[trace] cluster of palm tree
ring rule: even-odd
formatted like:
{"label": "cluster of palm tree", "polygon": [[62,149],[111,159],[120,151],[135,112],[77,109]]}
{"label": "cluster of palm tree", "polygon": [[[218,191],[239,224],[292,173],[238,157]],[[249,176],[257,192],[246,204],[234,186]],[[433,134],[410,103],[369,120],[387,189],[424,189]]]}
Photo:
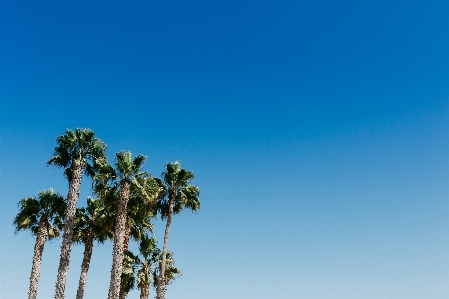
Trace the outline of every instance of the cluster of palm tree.
{"label": "cluster of palm tree", "polygon": [[[180,275],[180,270],[174,265],[173,252],[168,251],[168,238],[173,214],[177,214],[186,208],[196,212],[200,207],[199,197],[200,191],[198,187],[190,184],[194,177],[193,172],[182,168],[179,162],[167,163],[161,180],[142,170],[146,157],[141,154],[133,157],[131,153],[123,151],[116,153],[114,165],[109,164],[106,155],[106,144],[96,137],[93,131],[89,129],[68,130],[58,138],[54,153],[48,163],[64,169],[64,174],[69,183],[67,199],[51,189],[40,192],[37,197],[26,197],[19,202],[19,213],[14,219],[15,231],[30,230],[36,237],[28,298],[36,299],[43,249],[47,239],[58,237],[62,231],[62,244],[54,299],[63,299],[70,259],[71,246],[74,242],[85,245],[76,299],[83,298],[91,258],[95,241],[102,243],[108,240],[113,240],[113,258],[108,299],[124,299],[130,290],[137,286],[141,292],[140,299],[149,298],[151,284],[156,290],[156,299],[164,299],[167,285]],[[88,198],[86,207],[77,208],[80,186],[84,172],[91,179],[94,198]],[[158,249],[156,237],[150,235],[153,231],[152,221],[158,214],[166,223],[163,248]],[[139,253],[137,256],[129,250],[130,239],[138,243]]]}

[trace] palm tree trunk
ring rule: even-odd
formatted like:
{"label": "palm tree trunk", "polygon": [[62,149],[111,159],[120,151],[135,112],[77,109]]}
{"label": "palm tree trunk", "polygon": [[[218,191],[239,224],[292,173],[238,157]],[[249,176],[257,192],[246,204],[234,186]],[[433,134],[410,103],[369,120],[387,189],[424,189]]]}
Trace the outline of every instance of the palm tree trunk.
{"label": "palm tree trunk", "polygon": [[[128,227],[127,225],[124,237],[123,252],[125,253],[129,248],[129,243],[131,232],[131,227]],[[121,299],[125,299],[126,295],[125,291],[126,283],[123,282],[121,278],[121,280],[120,290],[119,297]]]}
{"label": "palm tree trunk", "polygon": [[61,249],[61,253],[56,286],[55,299],[64,299],[64,294],[66,283],[66,279],[69,266],[73,232],[76,207],[79,195],[79,190],[82,177],[83,166],[80,161],[73,161],[71,174],[69,182],[69,190],[67,198],[67,206],[64,221],[64,226],[63,239]]}
{"label": "palm tree trunk", "polygon": [[81,267],[81,274],[80,276],[76,299],[82,299],[84,294],[85,287],[87,278],[87,274],[89,269],[91,259],[93,248],[94,235],[92,229],[92,227],[89,227],[87,231],[84,255]]}
{"label": "palm tree trunk", "polygon": [[167,220],[164,238],[164,242],[162,255],[162,259],[160,267],[160,275],[157,279],[156,293],[156,299],[165,299],[166,285],[165,272],[166,256],[168,248],[168,239],[173,211],[173,207],[175,199],[176,194],[173,188],[170,192],[169,211],[168,210]]}
{"label": "palm tree trunk", "polygon": [[38,282],[40,277],[40,270],[42,258],[42,255],[47,236],[47,229],[46,225],[47,219],[43,216],[39,222],[38,232],[37,234],[32,263],[32,267],[30,279],[30,284],[28,296],[29,299],[36,299],[38,286]]}
{"label": "palm tree trunk", "polygon": [[126,227],[127,209],[127,205],[129,198],[129,183],[125,181],[121,184],[120,191],[120,201],[118,207],[116,223],[114,235],[113,260],[112,268],[111,273],[111,278],[108,299],[119,299],[120,291],[121,280],[122,266],[124,254],[123,247],[125,231]]}
{"label": "palm tree trunk", "polygon": [[123,248],[124,252],[128,251],[129,247],[129,243],[131,232],[131,227],[126,227],[126,229],[124,237]]}
{"label": "palm tree trunk", "polygon": [[150,289],[150,285],[148,285],[150,284],[146,285],[141,288],[140,299],[148,299],[149,297]]}
{"label": "palm tree trunk", "polygon": [[126,296],[125,291],[125,286],[121,284],[120,289],[119,295],[119,299],[125,299]]}

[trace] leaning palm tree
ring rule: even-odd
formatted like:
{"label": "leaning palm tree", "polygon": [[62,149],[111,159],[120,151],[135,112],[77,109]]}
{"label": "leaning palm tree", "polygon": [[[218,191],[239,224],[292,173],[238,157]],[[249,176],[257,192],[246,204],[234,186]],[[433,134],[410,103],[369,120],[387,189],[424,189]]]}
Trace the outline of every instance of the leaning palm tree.
{"label": "leaning palm tree", "polygon": [[74,234],[73,237],[74,242],[84,244],[83,260],[81,266],[81,271],[76,299],[83,299],[85,287],[93,249],[94,239],[101,243],[102,243],[109,238],[112,238],[112,230],[108,229],[108,225],[105,224],[111,220],[100,199],[93,199],[88,196],[86,208],[77,208],[76,214]]}
{"label": "leaning palm tree", "polygon": [[38,283],[40,275],[40,269],[44,247],[46,240],[59,236],[59,230],[62,229],[62,219],[66,206],[64,198],[60,195],[54,192],[52,188],[39,193],[38,198],[32,197],[23,198],[19,203],[19,212],[14,219],[14,224],[16,232],[27,229],[31,230],[32,234],[36,236],[30,281],[28,299],[35,299],[37,295]]}
{"label": "leaning palm tree", "polygon": [[121,151],[116,154],[116,165],[115,169],[105,161],[100,162],[101,166],[99,172],[96,176],[96,189],[99,194],[112,193],[116,193],[109,190],[118,190],[119,200],[117,209],[114,234],[113,259],[109,292],[108,299],[117,299],[119,298],[124,250],[123,246],[126,229],[127,209],[130,193],[132,190],[137,192],[149,202],[155,201],[162,189],[160,188],[154,193],[151,192],[153,179],[148,172],[143,172],[142,167],[147,157],[139,155],[133,159],[130,152]]}
{"label": "leaning palm tree", "polygon": [[[137,261],[139,269],[137,275],[137,283],[138,287],[141,291],[140,295],[140,299],[149,299],[150,287],[152,280],[154,284],[159,273],[159,265],[162,259],[161,250],[156,247],[157,241],[155,237],[149,237],[145,234],[141,239],[139,246],[139,251],[143,259],[142,260],[138,259]],[[176,278],[181,275],[180,270],[174,266],[173,252],[167,251],[166,260],[165,275],[166,283],[168,284]]]}
{"label": "leaning palm tree", "polygon": [[[77,128],[74,132],[68,128],[65,134],[57,138],[57,145],[54,150],[54,154],[48,163],[65,169],[65,175],[69,182],[69,189],[67,197],[67,207],[64,219],[64,225],[63,238],[55,292],[54,299],[64,299],[64,294],[67,274],[69,266],[76,207],[79,195],[79,191],[83,170],[88,174],[93,175],[94,164],[97,159],[105,159],[106,145],[99,139],[95,137],[95,133],[89,129],[81,129]],[[88,161],[93,162],[91,165]]]}
{"label": "leaning palm tree", "polygon": [[199,199],[200,189],[197,187],[188,183],[195,178],[193,172],[181,168],[180,162],[176,162],[166,164],[166,170],[162,174],[164,182],[164,186],[165,196],[161,197],[158,202],[158,208],[161,213],[162,219],[167,218],[164,240],[161,264],[160,265],[160,273],[156,280],[156,299],[164,299],[166,290],[165,266],[168,247],[168,238],[173,214],[178,214],[185,208],[196,211],[200,208],[200,203]]}

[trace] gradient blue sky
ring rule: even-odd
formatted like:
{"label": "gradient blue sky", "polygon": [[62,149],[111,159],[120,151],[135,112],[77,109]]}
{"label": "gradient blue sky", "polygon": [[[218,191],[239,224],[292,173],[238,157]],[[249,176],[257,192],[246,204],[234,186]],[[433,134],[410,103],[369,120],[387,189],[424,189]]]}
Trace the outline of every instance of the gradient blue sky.
{"label": "gradient blue sky", "polygon": [[[145,169],[158,176],[166,162],[181,160],[182,166],[195,172],[194,183],[201,188],[202,208],[198,214],[185,213],[174,218],[169,244],[184,275],[168,288],[167,298],[226,299],[230,298],[391,299],[449,299],[449,2],[441,2],[276,2],[243,2],[45,1],[0,1],[0,177],[1,228],[0,233],[0,298],[26,298],[34,240],[26,231],[15,236],[12,224],[19,200],[52,186],[65,196],[68,188],[60,169],[45,166],[57,139],[67,128],[90,127],[108,144],[111,159],[119,149],[149,156]],[[85,298],[106,298],[109,284],[112,244],[95,247],[86,288]],[[45,245],[38,299],[53,298],[61,241]],[[83,247],[74,246],[66,291],[67,298],[75,297]],[[85,205],[91,183],[84,179],[79,204]],[[162,242],[163,223],[155,222],[157,238]],[[135,290],[127,298],[140,298]]]}

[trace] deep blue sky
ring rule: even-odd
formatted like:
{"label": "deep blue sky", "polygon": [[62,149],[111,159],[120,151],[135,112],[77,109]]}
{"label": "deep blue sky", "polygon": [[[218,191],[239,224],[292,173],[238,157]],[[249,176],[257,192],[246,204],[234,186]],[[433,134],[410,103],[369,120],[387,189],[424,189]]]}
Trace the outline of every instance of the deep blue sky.
{"label": "deep blue sky", "polygon": [[[201,188],[202,209],[197,215],[186,213],[174,219],[169,244],[184,275],[168,289],[167,298],[218,298],[373,298],[444,299],[449,298],[449,2],[249,2],[37,1],[0,1],[0,135],[1,271],[0,298],[23,298],[27,295],[34,239],[24,231],[15,236],[12,224],[19,200],[52,186],[65,196],[68,188],[60,170],[45,166],[57,139],[67,128],[90,127],[108,144],[111,161],[116,151],[127,150],[148,156],[146,169],[157,177],[166,162],[181,160],[183,167],[195,171],[195,184]],[[95,247],[85,298],[107,297],[112,244]],[[56,241],[45,247],[38,299],[53,297],[60,243]],[[83,248],[76,246],[73,250],[66,292],[67,298],[75,296]],[[84,179],[79,205],[85,204],[90,182]],[[162,244],[163,223],[156,222],[156,235]],[[128,298],[139,298],[139,292],[133,291]]]}

